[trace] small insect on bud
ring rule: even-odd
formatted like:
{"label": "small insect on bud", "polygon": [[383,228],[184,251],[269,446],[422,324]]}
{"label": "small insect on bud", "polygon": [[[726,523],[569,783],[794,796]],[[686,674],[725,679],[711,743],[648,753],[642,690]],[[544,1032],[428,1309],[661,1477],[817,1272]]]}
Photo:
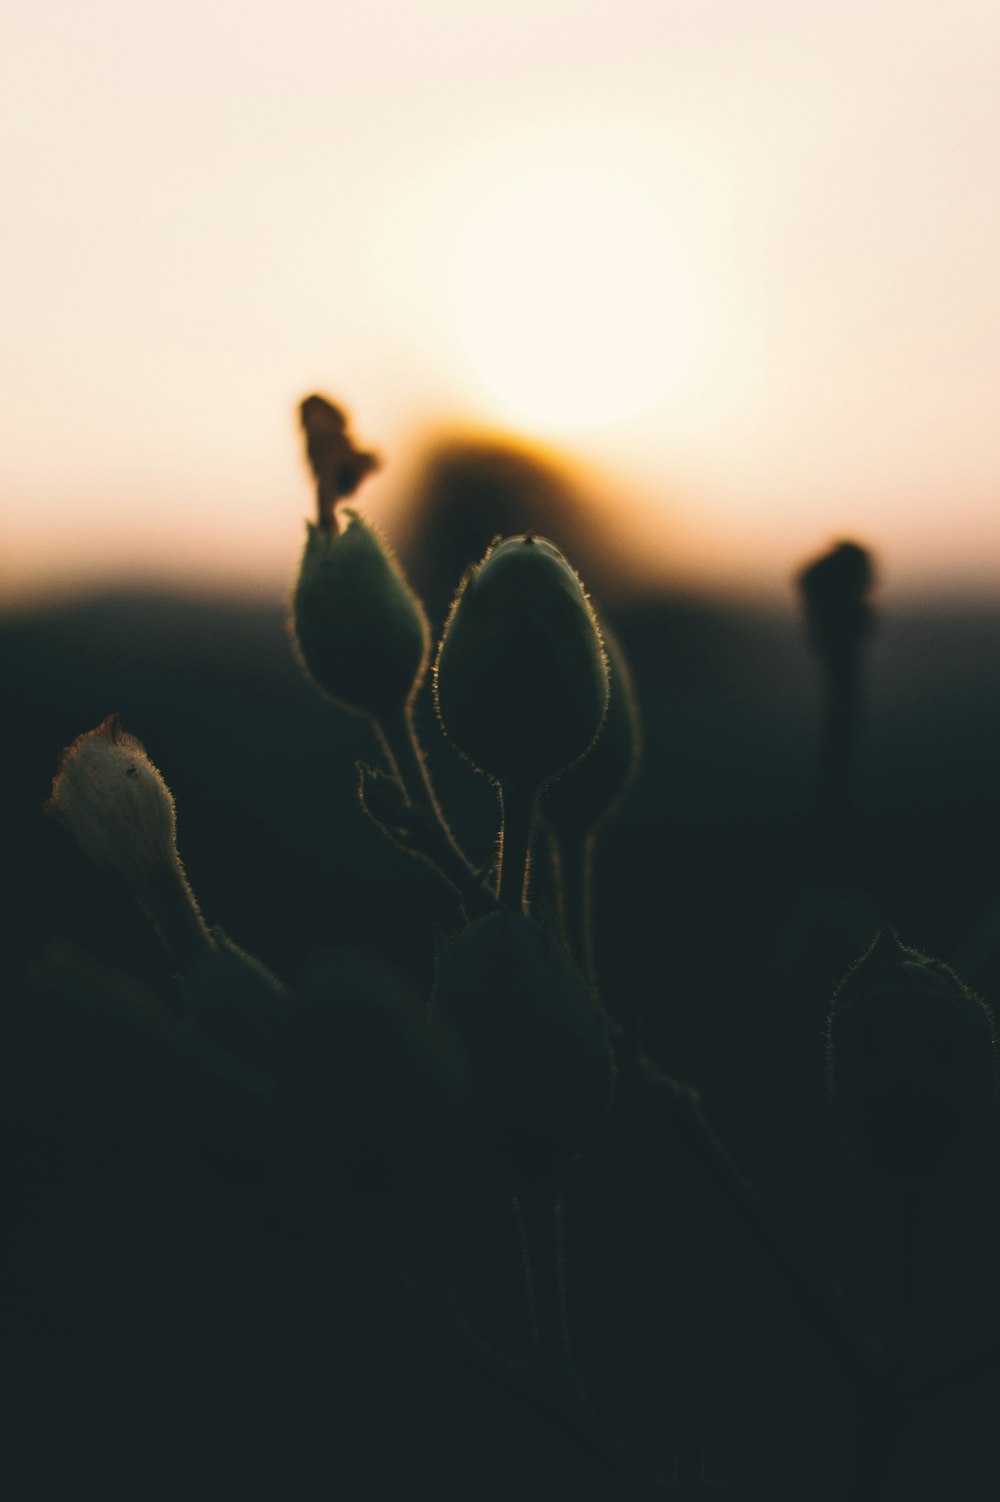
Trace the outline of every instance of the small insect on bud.
{"label": "small insect on bud", "polygon": [[380,720],[395,718],[411,704],[427,669],[430,635],[426,614],[385,541],[355,510],[343,510],[347,523],[343,531],[310,524],[293,603],[293,633],[302,665],[318,687],[345,708]]}
{"label": "small insect on bud", "polygon": [[883,931],[836,991],[828,1029],[828,1072],[833,1103],[840,1124],[859,1156],[882,1174],[916,1180],[933,1172],[953,1151],[961,1136],[986,1120],[994,1104],[994,1033],[989,1010],[945,965],[902,946],[889,931]]}
{"label": "small insect on bud", "polygon": [[472,1061],[475,1108],[486,1137],[508,1145],[534,1145],[567,1152],[576,1151],[599,1124],[610,1104],[614,1079],[614,1064],[605,1026],[587,987],[560,941],[526,915],[501,909],[471,924],[440,956],[435,1004],[468,1049]]}
{"label": "small insect on bud", "polygon": [[435,670],[437,708],[447,734],[474,765],[504,785],[536,790],[587,752],[602,726],[608,701],[607,666],[597,622],[580,580],[560,551],[548,540],[525,534],[494,544],[461,583],[445,628]]}

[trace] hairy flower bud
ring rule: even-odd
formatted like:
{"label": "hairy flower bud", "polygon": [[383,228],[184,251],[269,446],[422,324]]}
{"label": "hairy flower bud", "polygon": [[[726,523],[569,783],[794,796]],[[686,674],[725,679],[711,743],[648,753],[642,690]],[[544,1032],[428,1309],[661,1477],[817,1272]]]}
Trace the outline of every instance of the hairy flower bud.
{"label": "hairy flower bud", "polygon": [[100,868],[119,874],[135,894],[144,893],[150,881],[167,868],[178,868],[174,802],[170,790],[138,740],[123,730],[117,715],[112,715],[96,728],[79,736],[62,754],[46,810],[71,831],[84,855]]}
{"label": "hairy flower bud", "polygon": [[119,876],[153,923],[179,969],[194,963],[211,941],[186,878],[176,847],[174,802],[171,791],[137,739],[123,731],[116,714],[91,731],[83,734],[63,752],[46,809],[72,832],[85,856],[101,868]]}
{"label": "hairy flower bud", "polygon": [[604,724],[591,750],[565,773],[552,782],[546,790],[542,807],[545,818],[557,835],[589,832],[602,823],[615,811],[634,777],[641,755],[641,726],[639,708],[630,671],[622,649],[614,634],[602,625],[602,634],[607,657],[609,684],[608,708]]}
{"label": "hairy flower bud", "polygon": [[607,668],[597,622],[579,578],[558,549],[548,541],[526,533],[495,544],[463,580],[446,624],[435,670],[437,707],[448,736],[477,767],[504,784],[535,790],[587,752],[603,723],[608,697]]}
{"label": "hairy flower bud", "polygon": [[600,1122],[610,1103],[615,1069],[603,1019],[585,983],[559,940],[529,917],[502,908],[470,925],[440,956],[436,1003],[469,1051],[473,1063],[475,1102],[486,1135],[506,1144],[540,1144],[563,1151],[575,1151]]}
{"label": "hairy flower bud", "polygon": [[343,531],[310,524],[293,603],[293,632],[302,664],[317,686],[345,708],[379,719],[402,712],[411,702],[424,677],[428,661],[429,627],[422,605],[410,587],[386,542],[356,511],[348,508],[341,513],[348,521]]}
{"label": "hairy flower bud", "polygon": [[994,1099],[994,1042],[992,1020],[986,1006],[944,965],[901,945],[895,936],[884,930],[837,990],[828,1030],[828,1063],[831,1092],[838,1119],[859,1156],[883,1173],[908,1178],[922,1178],[945,1160],[964,1130],[987,1117]]}

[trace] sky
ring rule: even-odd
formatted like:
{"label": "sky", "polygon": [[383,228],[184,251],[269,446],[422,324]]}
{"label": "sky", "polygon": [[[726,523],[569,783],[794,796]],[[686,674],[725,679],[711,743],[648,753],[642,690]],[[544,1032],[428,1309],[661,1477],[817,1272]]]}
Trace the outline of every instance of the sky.
{"label": "sky", "polygon": [[0,597],[8,603],[131,580],[226,592],[288,590],[312,500],[294,414],[302,395],[324,390],[350,410],[358,438],[386,459],[361,503],[393,535],[430,442],[451,431],[499,434],[557,456],[607,522],[609,541],[647,582],[762,600],[781,597],[797,563],[843,535],[871,544],[887,590],[899,597],[992,595],[1000,568],[1000,16],[996,0],[618,0],[255,0],[47,0],[0,0],[3,233],[0,239]]}

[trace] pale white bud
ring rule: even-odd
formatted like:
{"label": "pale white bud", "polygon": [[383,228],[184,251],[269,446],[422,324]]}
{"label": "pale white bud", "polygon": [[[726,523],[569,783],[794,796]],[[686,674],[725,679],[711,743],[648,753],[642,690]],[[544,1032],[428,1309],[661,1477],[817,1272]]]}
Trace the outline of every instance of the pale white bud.
{"label": "pale white bud", "polygon": [[173,797],[158,769],[152,764],[141,743],[123,730],[116,714],[94,729],[80,736],[63,752],[46,809],[71,831],[85,856],[100,868],[119,874],[136,896],[144,893],[165,868],[178,868]]}

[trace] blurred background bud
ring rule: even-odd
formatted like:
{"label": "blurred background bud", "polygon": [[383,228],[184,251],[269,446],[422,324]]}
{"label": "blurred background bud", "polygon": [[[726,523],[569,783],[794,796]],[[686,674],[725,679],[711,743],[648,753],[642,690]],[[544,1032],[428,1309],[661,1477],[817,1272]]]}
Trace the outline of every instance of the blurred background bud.
{"label": "blurred background bud", "polygon": [[614,1064],[604,1022],[585,983],[559,939],[528,917],[502,908],[470,925],[440,956],[435,1004],[468,1048],[473,1063],[476,1112],[486,1136],[507,1146],[530,1146],[573,1152],[591,1135],[608,1109],[613,1089]]}
{"label": "blurred background bud", "polygon": [[828,1032],[828,1064],[830,1088],[838,1121],[860,1158],[883,1174],[916,1179],[930,1174],[953,1154],[964,1134],[985,1124],[994,1108],[994,1031],[989,1011],[945,965],[905,947],[885,929],[836,991]]}
{"label": "blurred background bud", "polygon": [[869,552],[855,542],[843,541],[805,567],[798,576],[810,636],[815,647],[825,659],[855,652],[873,625],[876,616],[869,597],[875,581],[874,567]]}
{"label": "blurred background bud", "polygon": [[578,576],[552,542],[528,534],[498,542],[464,578],[448,619],[435,670],[437,705],[445,730],[462,752],[480,769],[504,784],[535,790],[588,751],[604,719],[608,695],[607,667],[596,619]]}
{"label": "blurred background bud", "polygon": [[293,631],[302,665],[318,687],[345,708],[380,719],[397,715],[410,704],[423,679],[428,662],[429,628],[423,607],[407,583],[387,543],[356,511],[347,508],[343,513],[347,523],[342,532],[310,524],[293,603]]}

